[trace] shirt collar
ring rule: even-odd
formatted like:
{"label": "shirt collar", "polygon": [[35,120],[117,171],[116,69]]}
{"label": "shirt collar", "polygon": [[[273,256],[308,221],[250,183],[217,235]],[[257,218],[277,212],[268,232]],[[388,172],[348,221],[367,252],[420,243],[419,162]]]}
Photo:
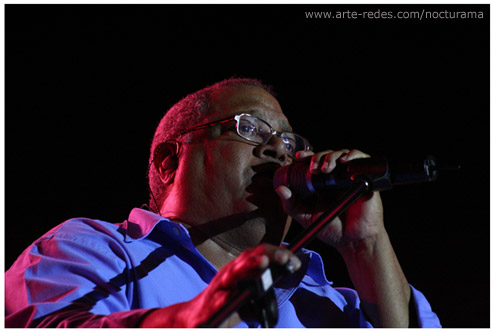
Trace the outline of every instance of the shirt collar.
{"label": "shirt collar", "polygon": [[326,285],[332,285],[333,283],[332,281],[328,281],[325,274],[323,260],[319,254],[313,251],[305,249],[302,249],[303,253],[308,254],[310,259],[307,270],[307,275],[311,277],[317,284],[321,286]]}
{"label": "shirt collar", "polygon": [[[120,227],[123,230],[126,243],[132,241],[147,237],[158,224],[163,224],[162,230],[168,231],[167,233],[175,238],[181,236],[185,239],[189,239],[189,234],[187,229],[179,223],[174,222],[157,214],[150,211],[138,208],[135,208],[130,212],[128,220],[124,221]],[[331,285],[332,283],[327,280],[325,276],[323,261],[319,254],[313,251],[305,249],[302,249],[303,257],[305,257],[306,265],[306,274],[311,277],[314,282],[319,285]],[[299,281],[303,277],[299,277],[294,279]]]}
{"label": "shirt collar", "polygon": [[123,232],[125,241],[130,242],[147,237],[159,223],[167,224],[169,229],[173,229],[175,235],[184,234],[188,235],[187,229],[181,225],[150,211],[138,208],[133,208],[129,215],[129,218],[120,225],[120,228]]}
{"label": "shirt collar", "polygon": [[297,255],[302,262],[302,266],[301,269],[291,275],[284,278],[275,286],[275,292],[279,306],[281,306],[290,299],[300,286],[302,281],[302,283],[321,287],[327,285],[332,285],[332,282],[327,281],[324,272],[323,263],[321,257],[315,252],[303,248]]}

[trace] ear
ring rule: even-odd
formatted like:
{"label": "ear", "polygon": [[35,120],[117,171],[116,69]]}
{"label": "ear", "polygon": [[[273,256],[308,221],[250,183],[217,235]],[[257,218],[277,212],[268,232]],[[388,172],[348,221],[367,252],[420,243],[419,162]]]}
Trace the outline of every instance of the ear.
{"label": "ear", "polygon": [[167,185],[173,183],[176,171],[178,167],[178,143],[174,142],[167,142],[162,143],[157,146],[154,152],[154,156],[153,163],[164,185]]}

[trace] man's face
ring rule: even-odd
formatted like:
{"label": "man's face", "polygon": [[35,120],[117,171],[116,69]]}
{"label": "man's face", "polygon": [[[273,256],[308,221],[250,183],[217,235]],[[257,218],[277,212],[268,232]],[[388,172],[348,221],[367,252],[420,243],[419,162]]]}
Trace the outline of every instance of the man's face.
{"label": "man's face", "polygon": [[[181,178],[181,190],[188,191],[188,198],[194,198],[194,205],[202,205],[198,210],[203,212],[198,218],[205,218],[209,221],[239,214],[250,213],[259,214],[284,226],[286,215],[282,212],[280,202],[273,188],[272,175],[276,169],[291,162],[286,152],[284,144],[281,139],[275,136],[265,145],[254,144],[236,134],[235,120],[192,133],[192,142],[183,145],[179,171],[184,173]],[[212,94],[212,111],[209,117],[201,123],[208,123],[234,116],[243,113],[247,113],[262,119],[271,125],[276,131],[292,131],[277,100],[262,88],[244,85],[246,86],[226,88]]]}

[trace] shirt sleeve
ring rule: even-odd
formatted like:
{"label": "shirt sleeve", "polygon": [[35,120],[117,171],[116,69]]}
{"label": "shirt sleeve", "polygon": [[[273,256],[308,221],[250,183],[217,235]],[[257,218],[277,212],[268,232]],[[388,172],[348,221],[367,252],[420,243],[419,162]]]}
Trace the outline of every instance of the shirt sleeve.
{"label": "shirt sleeve", "polygon": [[131,309],[132,293],[128,286],[132,280],[131,271],[126,263],[124,251],[112,237],[94,229],[81,221],[67,224],[54,233],[43,237],[25,251],[5,274],[5,296],[6,312],[5,327],[137,327],[143,317],[150,309]]}
{"label": "shirt sleeve", "polygon": [[[412,286],[410,286],[412,292],[410,308],[415,311],[410,311],[410,315],[416,318],[410,318],[410,322],[416,322],[419,328],[442,328],[439,319],[432,309],[429,303],[423,294]],[[371,323],[363,312],[360,307],[360,300],[356,291],[352,289],[339,287],[334,289],[345,298],[345,302],[338,301],[338,299],[334,297],[332,299],[336,304],[344,308],[352,323],[358,323],[358,327],[373,327]]]}
{"label": "shirt sleeve", "polygon": [[410,285],[412,293],[412,299],[417,318],[417,323],[420,328],[440,328],[442,327],[439,320],[438,316],[433,312],[431,307],[429,303],[423,294],[412,286]]}

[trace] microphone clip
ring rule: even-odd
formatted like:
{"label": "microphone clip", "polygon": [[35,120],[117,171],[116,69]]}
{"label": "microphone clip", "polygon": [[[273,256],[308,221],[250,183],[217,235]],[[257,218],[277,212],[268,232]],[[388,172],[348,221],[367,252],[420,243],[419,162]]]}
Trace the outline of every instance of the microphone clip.
{"label": "microphone clip", "polygon": [[393,187],[393,183],[390,172],[388,160],[383,157],[377,157],[372,160],[372,163],[368,163],[368,159],[359,159],[355,160],[350,164],[342,164],[343,171],[347,178],[353,182],[359,179],[363,179],[369,183],[369,191],[379,191],[388,190]]}

